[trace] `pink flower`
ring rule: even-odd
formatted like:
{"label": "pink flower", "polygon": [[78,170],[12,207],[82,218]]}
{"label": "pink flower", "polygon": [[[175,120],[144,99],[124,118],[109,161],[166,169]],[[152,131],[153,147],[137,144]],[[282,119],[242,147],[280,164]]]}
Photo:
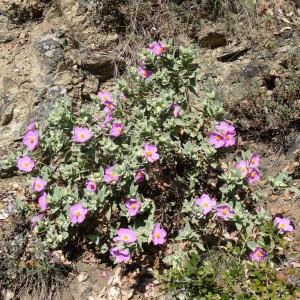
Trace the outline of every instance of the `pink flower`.
{"label": "pink flower", "polygon": [[44,190],[47,183],[43,179],[39,177],[35,177],[32,183],[32,189],[36,192],[40,192]]}
{"label": "pink flower", "polygon": [[157,147],[155,145],[149,144],[145,144],[144,147],[144,154],[147,161],[152,163],[159,159],[159,154],[157,152]]}
{"label": "pink flower", "polygon": [[262,248],[258,247],[253,251],[251,252],[250,257],[253,262],[257,262],[261,261],[265,259],[267,255],[265,251]]}
{"label": "pink flower", "polygon": [[35,131],[37,129],[36,124],[35,122],[31,122],[30,125],[29,123],[25,130],[25,134],[29,131]]}
{"label": "pink flower", "polygon": [[141,168],[140,168],[136,171],[134,179],[134,182],[138,184],[143,182],[145,178],[145,169]]}
{"label": "pink flower", "polygon": [[153,73],[145,68],[146,67],[141,66],[139,67],[138,68],[138,73],[142,78],[146,79],[152,76]]}
{"label": "pink flower", "polygon": [[170,108],[172,112],[173,117],[175,118],[179,117],[181,110],[179,105],[175,103],[173,103],[170,107]]}
{"label": "pink flower", "polygon": [[131,198],[126,201],[125,206],[126,206],[128,210],[128,214],[131,216],[136,216],[138,213],[140,209],[141,205],[141,204],[140,200]]}
{"label": "pink flower", "polygon": [[80,223],[82,223],[84,220],[88,211],[88,209],[83,207],[80,203],[79,203],[71,206],[69,210],[69,215],[70,219],[73,224]]}
{"label": "pink flower", "polygon": [[223,219],[227,221],[230,217],[234,215],[233,209],[232,211],[231,208],[226,204],[222,204],[218,206],[217,207],[216,214],[218,217]]}
{"label": "pink flower", "polygon": [[231,133],[235,134],[235,130],[234,126],[224,121],[222,121],[218,123],[215,127],[216,131],[224,135],[229,132],[230,133]]}
{"label": "pink flower", "polygon": [[274,221],[273,222],[274,226],[278,229],[281,234],[285,233],[286,232],[291,232],[295,230],[291,224],[291,220],[288,218],[275,217]]}
{"label": "pink flower", "polygon": [[40,215],[32,216],[31,219],[31,229],[32,229],[37,225],[38,221],[42,220],[44,217],[44,215],[42,214],[38,214]]}
{"label": "pink flower", "polygon": [[161,42],[158,41],[156,42],[151,43],[147,49],[148,50],[154,55],[158,57],[165,53],[167,49],[165,44]]}
{"label": "pink flower", "polygon": [[236,134],[234,126],[226,122],[222,121],[215,126],[215,131],[211,133],[209,139],[209,143],[215,147],[215,148],[228,147],[234,145],[235,145],[236,141],[235,140],[235,136]]}
{"label": "pink flower", "polygon": [[111,123],[113,120],[114,119],[111,114],[107,113],[104,121],[103,122],[101,127],[104,128],[108,127],[107,126],[107,124]]}
{"label": "pink flower", "polygon": [[249,160],[249,165],[250,167],[257,168],[259,166],[260,158],[258,154],[253,154]]}
{"label": "pink flower", "polygon": [[165,236],[166,238],[167,233],[161,226],[159,223],[156,223],[154,226],[154,227],[151,234],[152,238],[152,241],[154,245],[160,245],[165,243],[166,241]]}
{"label": "pink flower", "polygon": [[195,204],[201,208],[202,212],[202,214],[206,215],[207,214],[212,211],[212,209],[216,207],[216,201],[213,197],[212,199],[208,194],[202,194],[201,197],[197,197],[195,200]]}
{"label": "pink flower", "polygon": [[31,131],[27,131],[25,135],[23,137],[23,144],[26,146],[27,150],[32,151],[38,146],[39,140],[39,131],[37,130],[33,130],[35,131],[29,130]]}
{"label": "pink flower", "polygon": [[242,175],[242,177],[246,177],[248,173],[248,169],[249,165],[248,161],[244,160],[242,160],[236,165],[237,169],[239,169]]}
{"label": "pink flower", "polygon": [[91,180],[87,180],[85,184],[86,188],[87,191],[95,193],[97,189],[97,186],[95,182]]}
{"label": "pink flower", "polygon": [[38,199],[38,204],[40,208],[40,212],[45,212],[47,208],[48,204],[46,198],[47,200],[47,195],[44,191]]}
{"label": "pink flower", "polygon": [[111,102],[113,101],[112,96],[109,92],[105,91],[100,91],[97,95],[97,96],[99,99],[101,103],[102,104],[103,104],[107,101],[111,101]]}
{"label": "pink flower", "polygon": [[27,172],[31,172],[35,166],[35,164],[33,160],[28,156],[22,156],[24,157],[20,157],[17,161],[17,167],[20,171]]}
{"label": "pink flower", "polygon": [[132,243],[134,243],[137,239],[137,237],[135,233],[132,229],[126,228],[121,228],[117,230],[117,236],[112,240],[117,241],[122,241],[127,244]]}
{"label": "pink flower", "polygon": [[114,169],[113,165],[112,167],[107,167],[105,170],[104,178],[104,182],[108,183],[109,184],[114,184],[118,182],[116,181],[118,181],[120,177]]}
{"label": "pink flower", "polygon": [[124,250],[117,248],[119,247],[114,247],[110,249],[110,254],[115,257],[117,263],[126,262],[128,262],[131,258],[130,253],[128,249],[122,249]]}
{"label": "pink flower", "polygon": [[107,113],[111,113],[116,109],[116,105],[111,101],[107,101],[109,100],[105,101],[104,106],[105,104],[104,112]]}
{"label": "pink flower", "polygon": [[234,134],[229,132],[230,133],[226,133],[224,136],[224,147],[229,147],[235,145],[236,141],[235,140],[235,132]]}
{"label": "pink flower", "polygon": [[247,180],[249,184],[253,184],[255,182],[260,180],[260,173],[258,169],[254,168],[250,168],[249,170],[248,168]]}
{"label": "pink flower", "polygon": [[73,130],[72,135],[73,133],[72,139],[74,142],[79,143],[84,143],[91,139],[92,135],[91,131],[87,128],[83,127],[75,127]]}
{"label": "pink flower", "polygon": [[223,147],[224,145],[224,136],[218,133],[214,132],[210,134],[209,139],[209,143],[215,147],[216,149],[219,148]]}
{"label": "pink flower", "polygon": [[120,123],[113,123],[112,126],[111,130],[110,135],[114,137],[118,137],[123,134],[124,130],[124,125]]}

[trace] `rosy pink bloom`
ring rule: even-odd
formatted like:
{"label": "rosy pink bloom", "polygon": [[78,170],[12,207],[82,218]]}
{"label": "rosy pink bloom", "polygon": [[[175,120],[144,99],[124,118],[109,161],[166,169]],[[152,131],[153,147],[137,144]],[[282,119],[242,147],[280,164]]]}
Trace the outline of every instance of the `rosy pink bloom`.
{"label": "rosy pink bloom", "polygon": [[265,259],[267,255],[265,251],[262,248],[258,247],[253,251],[251,252],[250,257],[253,262],[257,262],[261,261]]}
{"label": "rosy pink bloom", "polygon": [[32,185],[32,189],[36,192],[40,192],[44,190],[46,186],[47,183],[43,179],[39,177],[35,177],[33,180]]}
{"label": "rosy pink bloom", "polygon": [[218,217],[223,219],[227,221],[234,214],[233,210],[231,210],[231,208],[226,204],[222,204],[218,206],[217,205],[216,214]]}
{"label": "rosy pink bloom", "polygon": [[113,101],[112,96],[109,92],[105,91],[100,91],[97,95],[97,96],[99,99],[101,103],[102,104],[103,104],[107,101],[111,101],[111,102]]}
{"label": "rosy pink bloom", "polygon": [[214,132],[210,134],[209,139],[209,143],[215,147],[216,149],[219,148],[223,147],[225,143],[224,140],[224,136],[218,133]]}
{"label": "rosy pink bloom", "polygon": [[107,113],[104,121],[103,122],[101,127],[104,128],[108,127],[107,126],[107,124],[111,123],[113,120],[114,119],[111,114]]}
{"label": "rosy pink bloom", "polygon": [[84,143],[91,139],[92,135],[91,131],[87,128],[83,127],[75,127],[72,132],[73,136],[72,135],[72,140],[77,143]]}
{"label": "rosy pink bloom", "polygon": [[26,133],[29,131],[35,131],[37,129],[36,124],[35,122],[31,122],[30,125],[29,123],[25,130],[25,134]]}
{"label": "rosy pink bloom", "polygon": [[163,229],[159,223],[156,223],[154,226],[154,227],[151,234],[153,244],[156,245],[160,245],[165,243],[166,241],[165,237],[166,239],[167,232]]}
{"label": "rosy pink bloom", "polygon": [[114,169],[113,165],[112,167],[107,167],[105,170],[104,178],[104,182],[108,183],[109,184],[114,184],[118,182],[116,181],[118,181],[120,177]]}
{"label": "rosy pink bloom", "polygon": [[145,179],[145,169],[141,168],[140,168],[136,171],[134,179],[134,182],[140,184],[138,183],[142,183]]}
{"label": "rosy pink bloom", "polygon": [[249,165],[250,167],[257,168],[259,166],[260,158],[258,154],[253,154],[249,160]]}
{"label": "rosy pink bloom", "polygon": [[173,117],[175,118],[179,117],[181,110],[179,105],[175,103],[173,103],[170,107],[172,114]]}
{"label": "rosy pink bloom", "polygon": [[228,147],[234,145],[235,145],[236,141],[235,140],[235,136],[236,134],[234,126],[224,121],[219,122],[215,127],[215,131],[210,134],[209,140],[210,144],[214,146],[216,148],[224,147]]}
{"label": "rosy pink bloom", "polygon": [[17,167],[20,171],[27,172],[31,172],[35,166],[35,164],[33,160],[28,156],[22,156],[24,157],[20,157],[17,161]]}
{"label": "rosy pink bloom", "polygon": [[95,182],[91,180],[87,180],[85,184],[86,188],[87,191],[95,193],[97,189],[97,186]]}
{"label": "rosy pink bloom", "polygon": [[158,41],[156,42],[151,43],[147,49],[154,55],[158,57],[165,53],[167,49],[165,44],[161,42]]}
{"label": "rosy pink bloom", "polygon": [[69,215],[70,219],[73,224],[80,223],[82,223],[84,220],[88,211],[88,209],[83,207],[80,203],[78,203],[73,205],[72,205],[69,210]]}
{"label": "rosy pink bloom", "polygon": [[45,212],[47,208],[48,205],[47,200],[47,194],[44,192],[43,192],[38,199],[38,204],[40,208],[40,212]]}
{"label": "rosy pink bloom", "polygon": [[152,163],[159,159],[159,154],[157,152],[157,147],[155,145],[149,144],[145,144],[144,147],[144,154],[147,161]]}
{"label": "rosy pink bloom", "polygon": [[118,137],[123,134],[124,130],[124,125],[120,123],[113,123],[112,126],[110,133],[110,135],[114,137]]}
{"label": "rosy pink bloom", "polygon": [[31,227],[32,229],[36,226],[38,221],[42,220],[44,217],[44,215],[42,214],[38,214],[40,215],[32,216],[31,219]]}
{"label": "rosy pink bloom", "polygon": [[238,170],[240,170],[241,173],[243,177],[246,177],[248,173],[248,169],[249,163],[245,160],[241,160],[236,166]]}
{"label": "rosy pink bloom", "polygon": [[128,214],[131,216],[136,216],[138,213],[140,209],[141,205],[141,201],[138,199],[131,198],[129,199],[125,202],[125,206],[126,206],[128,210]]}
{"label": "rosy pink bloom", "polygon": [[211,211],[212,211],[212,209],[216,207],[216,201],[213,197],[212,199],[208,194],[202,194],[201,197],[197,197],[195,200],[195,204],[201,208],[202,212],[202,214],[206,215],[207,214]]}
{"label": "rosy pink bloom", "polygon": [[221,134],[225,135],[225,134],[229,132],[233,134],[235,134],[235,130],[234,126],[224,121],[219,122],[215,127],[215,130]]}
{"label": "rosy pink bloom", "polygon": [[128,262],[131,258],[130,253],[128,249],[119,249],[118,247],[114,247],[110,249],[110,254],[115,258],[117,263],[126,262]]}
{"label": "rosy pink bloom", "polygon": [[27,150],[32,151],[38,146],[39,140],[39,132],[38,130],[30,131],[32,130],[28,131],[27,131],[25,135],[23,137],[23,144],[26,146]]}
{"label": "rosy pink bloom", "polygon": [[104,112],[107,113],[111,113],[116,109],[116,105],[111,101],[105,101],[104,105],[105,104]]}
{"label": "rosy pink bloom", "polygon": [[141,66],[139,67],[138,68],[138,73],[142,78],[146,79],[152,76],[153,73],[145,68],[146,67]]}
{"label": "rosy pink bloom", "polygon": [[132,243],[134,243],[137,239],[137,237],[135,233],[132,229],[126,228],[121,228],[117,230],[117,236],[112,240],[117,241],[122,241],[127,244]]}
{"label": "rosy pink bloom", "polygon": [[247,180],[249,184],[253,184],[255,182],[260,180],[260,173],[258,169],[254,168],[250,168],[249,170],[248,168]]}
{"label": "rosy pink bloom", "polygon": [[291,232],[295,230],[291,224],[291,220],[288,218],[275,217],[274,221],[273,222],[274,226],[278,229],[280,233]]}

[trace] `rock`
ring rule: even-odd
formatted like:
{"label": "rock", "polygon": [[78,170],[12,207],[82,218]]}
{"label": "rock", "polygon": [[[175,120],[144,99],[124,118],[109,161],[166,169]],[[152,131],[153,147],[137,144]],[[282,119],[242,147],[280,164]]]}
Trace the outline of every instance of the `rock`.
{"label": "rock", "polygon": [[48,74],[53,72],[58,69],[58,64],[62,61],[64,56],[63,51],[61,45],[61,41],[56,34],[52,34],[48,33],[50,34],[45,34],[42,38],[37,41],[34,46],[34,50],[36,51],[37,56],[40,61],[40,68],[41,74],[47,77],[44,79],[48,81]]}
{"label": "rock", "polygon": [[0,8],[4,13],[10,20],[11,21],[18,24],[21,24],[30,20],[34,19],[38,19],[42,17],[43,16],[43,12],[47,2],[50,2],[47,0],[2,0],[2,2]]}
{"label": "rock", "polygon": [[84,81],[84,85],[83,88],[82,93],[84,97],[89,97],[90,94],[95,94],[98,90],[99,85],[99,81],[98,78],[92,75],[89,75],[87,79]]}
{"label": "rock", "polygon": [[15,106],[14,104],[12,104],[8,105],[2,106],[2,109],[0,109],[0,126],[4,126],[10,123],[13,118],[13,114]]}
{"label": "rock", "polygon": [[[118,34],[110,34],[101,32],[99,28],[93,21],[94,18],[99,18],[99,15],[93,15],[93,12],[96,12],[96,9],[90,9],[91,4],[92,6],[92,1],[64,0],[57,0],[61,12],[64,17],[66,24],[74,36],[74,37],[79,43],[79,44],[83,43],[84,47],[91,49],[98,49],[102,47],[106,47],[109,45],[114,46],[118,40]],[[97,3],[94,2],[96,6]]]}
{"label": "rock", "polygon": [[217,57],[217,60],[223,62],[230,62],[234,61],[238,59],[250,50],[250,48],[248,47],[241,47],[243,48],[238,48],[223,54]]}
{"label": "rock", "polygon": [[112,57],[103,53],[104,54],[98,53],[100,54],[93,53],[92,55],[87,53],[82,56],[82,59],[81,64],[83,69],[98,77],[101,81],[103,81],[112,77],[114,72],[114,68],[113,59]]}
{"label": "rock", "polygon": [[208,32],[205,36],[201,37],[198,41],[199,41],[200,46],[208,48],[213,49],[224,46],[226,46],[228,42],[224,33],[221,33],[213,31],[212,32]]}

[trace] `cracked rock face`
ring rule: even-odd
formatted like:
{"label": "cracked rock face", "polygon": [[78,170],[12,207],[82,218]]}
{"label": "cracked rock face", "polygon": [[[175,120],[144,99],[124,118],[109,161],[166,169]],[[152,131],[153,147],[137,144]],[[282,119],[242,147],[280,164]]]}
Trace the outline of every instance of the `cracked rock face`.
{"label": "cracked rock face", "polygon": [[38,19],[42,18],[44,10],[46,6],[46,4],[50,2],[49,0],[2,0],[0,6],[0,10],[4,12],[13,23],[17,24],[21,24],[33,19]]}
{"label": "cracked rock face", "polygon": [[0,135],[0,156],[11,148],[13,144],[20,141],[22,133],[27,124],[34,120],[41,120],[46,117],[56,99],[62,95],[68,95],[76,101],[89,97],[89,94],[97,92],[100,83],[114,76],[114,59],[110,52],[117,45],[118,35],[100,32],[98,27],[92,22],[91,15],[96,1],[71,0],[55,1],[43,0],[0,0]]}

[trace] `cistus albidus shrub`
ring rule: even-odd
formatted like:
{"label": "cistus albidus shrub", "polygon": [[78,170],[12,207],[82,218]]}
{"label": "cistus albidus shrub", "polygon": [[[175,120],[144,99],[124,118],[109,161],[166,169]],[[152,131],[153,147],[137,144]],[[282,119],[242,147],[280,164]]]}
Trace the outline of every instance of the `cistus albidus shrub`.
{"label": "cistus albidus shrub", "polygon": [[211,247],[233,248],[237,244],[241,244],[240,257],[247,260],[258,261],[266,260],[275,250],[283,232],[290,231],[290,223],[277,219],[274,225],[265,210],[255,208],[258,196],[254,189],[261,180],[259,168],[259,155],[242,151],[226,168],[222,167],[222,159],[226,157],[226,153],[238,149],[238,134],[233,124],[223,118],[222,108],[213,91],[207,91],[207,96],[199,96],[198,91],[203,82],[200,68],[194,64],[194,56],[191,50],[156,41],[140,53],[140,65],[128,69],[128,78],[117,81],[114,91],[101,90],[97,95],[91,95],[91,101],[83,104],[79,110],[74,110],[70,99],[60,97],[45,124],[31,124],[24,136],[23,142],[26,148],[17,161],[19,171],[28,174],[32,187],[32,196],[26,200],[25,210],[31,217],[33,231],[51,248],[60,248],[70,243],[83,242],[94,244],[99,253],[109,253],[117,263],[131,263],[150,247],[160,249],[172,244],[172,251],[165,255],[164,262],[176,266],[195,251],[205,251]]}

